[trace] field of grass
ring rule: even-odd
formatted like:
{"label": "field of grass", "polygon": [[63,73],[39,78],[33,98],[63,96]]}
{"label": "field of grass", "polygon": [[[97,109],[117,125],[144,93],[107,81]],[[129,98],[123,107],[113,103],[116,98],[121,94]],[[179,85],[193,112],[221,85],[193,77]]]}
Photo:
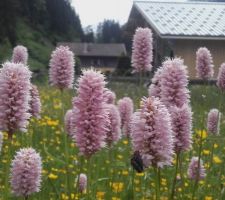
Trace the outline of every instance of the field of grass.
{"label": "field of grass", "polygon": [[[130,161],[132,154],[130,140],[124,137],[115,145],[110,149],[103,149],[88,160],[79,156],[75,143],[67,136],[64,130],[64,115],[66,111],[71,108],[71,99],[75,95],[75,91],[66,91],[62,94],[58,90],[51,87],[40,85],[39,89],[42,105],[41,119],[31,119],[28,132],[24,134],[18,133],[14,135],[12,145],[7,139],[6,133],[0,159],[0,200],[15,199],[23,199],[17,198],[10,193],[10,186],[8,177],[10,163],[16,151],[23,147],[33,147],[40,153],[43,163],[42,180],[41,191],[29,197],[29,199],[50,200],[84,199],[127,200],[150,200],[155,198],[155,184],[153,168],[149,168],[142,173],[136,173],[131,166]],[[208,111],[212,108],[219,108],[222,113],[224,113],[225,103],[225,94],[223,94],[214,86],[190,86],[191,96],[191,102],[193,114],[193,146],[192,150],[182,155],[183,165],[181,170],[178,174],[178,178],[176,186],[175,199],[191,199],[195,183],[187,178],[187,169],[191,156],[198,156],[199,144],[199,138],[201,134],[203,139],[202,157],[207,175],[205,179],[200,181],[196,193],[196,199],[212,200],[221,199],[225,199],[225,149],[224,145],[225,139],[225,127],[223,114],[221,119],[220,136],[211,136],[206,133],[206,120]],[[147,94],[147,88],[140,89],[137,85],[130,83],[109,83],[108,87],[116,92],[117,100],[125,96],[131,97],[135,104],[135,109],[139,108],[139,103],[142,96]],[[160,193],[161,199],[169,199],[173,178],[175,171],[175,166],[162,168],[160,176]],[[79,173],[83,173],[87,174],[88,180],[88,188],[85,194],[79,194],[76,185],[76,178]]]}

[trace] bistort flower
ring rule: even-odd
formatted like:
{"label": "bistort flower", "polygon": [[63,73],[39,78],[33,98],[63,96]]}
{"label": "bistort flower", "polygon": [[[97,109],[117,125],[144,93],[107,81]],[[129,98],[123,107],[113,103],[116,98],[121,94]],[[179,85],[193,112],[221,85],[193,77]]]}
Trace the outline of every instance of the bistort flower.
{"label": "bistort flower", "polygon": [[161,84],[161,99],[162,103],[168,107],[173,106],[182,107],[182,105],[189,103],[189,97],[190,99],[189,91],[187,87],[188,86],[188,82],[187,67],[183,65],[183,60],[179,59],[180,58],[177,58],[173,59],[167,59],[167,60],[163,62],[163,66],[162,68],[160,86]]}
{"label": "bistort flower", "polygon": [[170,108],[171,119],[172,129],[174,137],[174,149],[176,153],[180,153],[182,151],[186,151],[190,149],[191,148],[192,140],[192,114],[190,106],[186,104],[185,104],[181,107],[180,108],[175,106]]}
{"label": "bistort flower", "polygon": [[131,61],[133,69],[133,72],[138,72],[151,71],[152,67],[151,63],[153,59],[153,44],[152,31],[148,28],[140,28],[140,27],[136,29],[133,39],[132,52],[132,56]]}
{"label": "bistort flower", "polygon": [[104,97],[107,104],[114,104],[115,103],[116,95],[114,92],[106,88],[104,91]]}
{"label": "bistort flower", "polygon": [[85,192],[85,191],[87,187],[87,178],[86,174],[81,173],[79,176],[79,190],[81,193]]}
{"label": "bistort flower", "polygon": [[173,151],[173,139],[172,128],[171,124],[170,115],[166,107],[160,102],[158,98],[152,97],[147,98],[143,98],[141,102],[141,106],[139,110],[133,114],[131,122],[131,137],[133,149],[134,152],[137,151],[139,152],[143,161],[144,166],[148,168],[151,164],[154,167],[162,167],[165,165],[171,165],[172,160],[174,152]]}
{"label": "bistort flower", "polygon": [[156,97],[161,98],[161,82],[160,84],[161,79],[162,67],[159,67],[155,73],[152,79],[152,81],[148,89],[148,92],[149,96],[153,96]]}
{"label": "bistort flower", "polygon": [[14,63],[23,63],[21,64],[27,65],[28,57],[28,53],[27,48],[21,45],[16,46],[13,50],[12,61]]}
{"label": "bistort flower", "polygon": [[64,118],[65,130],[69,136],[73,139],[74,139],[74,132],[72,128],[73,128],[72,121],[72,113],[73,115],[72,109],[71,109],[67,111]]}
{"label": "bistort flower", "polygon": [[188,168],[188,175],[189,179],[193,180],[197,180],[198,181],[205,178],[206,175],[205,170],[203,163],[203,162],[201,159],[200,162],[198,157],[192,157],[191,161]]}
{"label": "bistort flower", "polygon": [[197,77],[202,79],[207,80],[213,77],[214,72],[213,67],[214,67],[213,62],[212,56],[209,50],[205,47],[202,47],[198,49],[196,53],[196,65]]}
{"label": "bistort flower", "polygon": [[31,88],[30,92],[31,94],[30,107],[30,111],[31,115],[37,118],[41,117],[40,116],[41,108],[41,103],[38,89],[36,85],[32,84],[31,83]]}
{"label": "bistort flower", "polygon": [[211,109],[209,113],[208,112],[207,127],[208,133],[210,133],[214,135],[218,135],[219,133],[220,126],[220,122],[221,114],[218,109]]}
{"label": "bistort flower", "polygon": [[0,77],[0,97],[1,95],[0,102],[0,130],[8,132],[10,138],[14,132],[19,129],[21,131],[25,131],[28,124],[28,121],[31,115],[29,112],[30,108],[29,104],[30,100],[30,96],[31,82],[30,84],[31,73],[27,66],[26,66],[21,63],[15,63],[5,62],[1,70]]}
{"label": "bistort flower", "polygon": [[217,85],[220,89],[225,90],[225,63],[222,63],[221,67],[219,69],[217,80]]}
{"label": "bistort flower", "polygon": [[118,109],[115,105],[111,104],[107,104],[105,105],[108,112],[109,121],[107,133],[106,131],[106,143],[110,146],[114,143],[118,141],[121,137],[121,122],[120,115]]}
{"label": "bistort flower", "polygon": [[118,102],[118,108],[120,115],[121,121],[121,125],[122,131],[124,135],[129,136],[130,132],[130,123],[131,117],[133,113],[134,107],[132,99],[129,97],[125,97],[121,99]]}
{"label": "bistort flower", "polygon": [[77,92],[78,96],[73,99],[73,110],[72,125],[74,126],[73,131],[75,131],[75,140],[81,154],[89,157],[98,151],[105,146],[106,133],[107,129],[106,127],[108,123],[108,115],[107,110],[105,107],[105,101],[104,96],[105,84],[106,84],[104,75],[99,72],[92,70],[83,71],[83,75],[79,78],[78,83],[78,87]]}
{"label": "bistort flower", "polygon": [[49,74],[50,84],[57,87],[62,90],[68,88],[72,88],[74,80],[74,64],[75,66],[74,56],[73,52],[69,50],[69,47],[65,46],[59,46],[53,51],[51,56]]}
{"label": "bistort flower", "polygon": [[18,151],[15,156],[11,166],[11,175],[10,180],[12,191],[16,196],[21,196],[26,198],[33,193],[38,192],[40,191],[41,181],[42,162],[39,153],[38,153],[32,148],[23,148]]}

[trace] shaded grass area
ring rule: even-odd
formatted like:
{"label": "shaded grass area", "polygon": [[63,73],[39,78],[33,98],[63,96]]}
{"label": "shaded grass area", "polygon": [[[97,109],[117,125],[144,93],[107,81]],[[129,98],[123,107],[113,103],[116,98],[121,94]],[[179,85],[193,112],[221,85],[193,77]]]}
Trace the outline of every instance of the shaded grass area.
{"label": "shaded grass area", "polygon": [[[18,20],[16,32],[17,38],[17,45],[22,45],[27,47],[28,48],[29,58],[28,62],[31,70],[46,70],[47,68],[51,53],[54,47],[55,48],[52,42],[46,36],[47,33],[44,33],[28,25],[24,19],[20,18]],[[7,60],[11,60],[12,55],[12,51],[14,47],[10,44],[8,40],[5,40],[1,42],[0,49],[0,59],[1,63],[5,62]]]}
{"label": "shaded grass area", "polygon": [[[10,194],[9,184],[7,184],[8,178],[5,173],[9,165],[10,160],[8,157],[9,150],[11,158],[19,148],[32,146],[41,154],[43,161],[43,178],[41,190],[39,193],[33,195],[28,199],[82,199],[131,200],[154,199],[155,192],[154,173],[152,168],[147,169],[144,173],[138,173],[134,172],[130,164],[130,160],[132,153],[130,139],[124,137],[111,149],[106,148],[96,154],[89,160],[80,157],[75,144],[69,137],[67,141],[68,153],[66,156],[66,147],[64,141],[64,115],[65,111],[71,108],[71,99],[75,95],[75,91],[66,91],[62,94],[57,90],[49,86],[39,85],[39,90],[41,95],[42,107],[41,119],[32,119],[29,126],[28,133],[24,134],[19,133],[14,136],[12,147],[4,140],[3,150],[0,156],[0,199],[19,199]],[[207,175],[206,179],[201,181],[196,195],[197,199],[206,199],[212,197],[212,199],[225,199],[224,189],[225,185],[225,173],[224,168],[225,154],[225,150],[224,146],[225,138],[224,116],[222,118],[220,136],[209,136],[206,132],[206,119],[208,111],[212,108],[220,108],[221,112],[224,114],[225,96],[214,86],[190,86],[192,111],[194,115],[193,122],[193,150],[182,155],[183,164],[182,169],[178,174],[184,178],[183,182],[178,179],[175,194],[175,199],[191,199],[194,183],[187,179],[187,167],[192,156],[198,155],[200,129],[204,134],[202,157],[206,169]],[[139,88],[136,84],[113,82],[108,84],[108,87],[116,92],[117,100],[125,96],[131,97],[135,104],[135,110],[139,107],[141,97],[147,95],[147,88]],[[161,187],[160,191],[162,199],[167,199],[170,193],[175,166],[171,166],[161,170]],[[88,174],[89,189],[89,193],[83,194],[77,194],[76,183],[77,176],[80,172]],[[211,158],[212,146],[214,146],[214,156],[211,164]],[[68,182],[64,179],[68,173]],[[5,187],[8,187],[7,191]]]}

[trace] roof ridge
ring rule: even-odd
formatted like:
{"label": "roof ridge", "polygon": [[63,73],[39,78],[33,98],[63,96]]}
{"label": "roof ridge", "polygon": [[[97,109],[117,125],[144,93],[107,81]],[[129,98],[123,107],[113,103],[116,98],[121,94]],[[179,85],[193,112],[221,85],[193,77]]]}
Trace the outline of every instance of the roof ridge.
{"label": "roof ridge", "polygon": [[224,4],[225,6],[225,2],[213,2],[197,1],[175,1],[177,0],[171,1],[166,1],[162,0],[164,1],[150,0],[134,0],[133,3],[140,3],[138,2],[145,3],[162,3],[177,4],[202,4],[200,5],[204,4],[217,5],[217,4],[219,5]]}

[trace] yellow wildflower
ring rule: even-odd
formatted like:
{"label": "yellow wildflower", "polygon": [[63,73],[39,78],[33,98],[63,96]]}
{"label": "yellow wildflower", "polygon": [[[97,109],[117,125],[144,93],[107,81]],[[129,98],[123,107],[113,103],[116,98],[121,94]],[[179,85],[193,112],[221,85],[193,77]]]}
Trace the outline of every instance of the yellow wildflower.
{"label": "yellow wildflower", "polygon": [[123,170],[122,173],[122,175],[127,176],[129,174],[127,170]]}
{"label": "yellow wildflower", "polygon": [[164,178],[161,179],[161,184],[162,186],[166,186],[167,184],[167,180]]}
{"label": "yellow wildflower", "polygon": [[144,175],[143,171],[142,173],[136,173],[136,176],[140,176],[140,177],[144,176]]}
{"label": "yellow wildflower", "polygon": [[212,200],[214,199],[210,196],[207,196],[203,199],[206,200]]}
{"label": "yellow wildflower", "polygon": [[204,156],[205,155],[209,155],[210,153],[210,151],[205,149],[203,151]]}
{"label": "yellow wildflower", "polygon": [[63,193],[61,196],[62,200],[68,200],[69,199],[69,195],[68,197],[67,195]]}
{"label": "yellow wildflower", "polygon": [[121,160],[122,158],[123,160],[123,156],[121,155],[117,155],[117,158]]}
{"label": "yellow wildflower", "polygon": [[128,140],[123,140],[123,144],[127,145],[128,144]]}
{"label": "yellow wildflower", "polygon": [[207,136],[207,132],[204,130],[198,130],[196,131],[198,136],[201,137],[203,138],[201,139],[205,139]]}
{"label": "yellow wildflower", "polygon": [[96,193],[96,196],[97,200],[103,200],[104,198],[105,192],[99,191]]}
{"label": "yellow wildflower", "polygon": [[51,172],[48,176],[49,179],[53,179],[54,180],[58,178],[58,176],[52,173]]}
{"label": "yellow wildflower", "polygon": [[112,200],[122,200],[120,198],[116,197],[112,197]]}
{"label": "yellow wildflower", "polygon": [[222,160],[217,156],[213,156],[213,162],[217,164],[221,164],[222,162]]}
{"label": "yellow wildflower", "polygon": [[124,183],[122,182],[113,182],[112,185],[113,192],[121,192],[122,191],[124,187]]}

